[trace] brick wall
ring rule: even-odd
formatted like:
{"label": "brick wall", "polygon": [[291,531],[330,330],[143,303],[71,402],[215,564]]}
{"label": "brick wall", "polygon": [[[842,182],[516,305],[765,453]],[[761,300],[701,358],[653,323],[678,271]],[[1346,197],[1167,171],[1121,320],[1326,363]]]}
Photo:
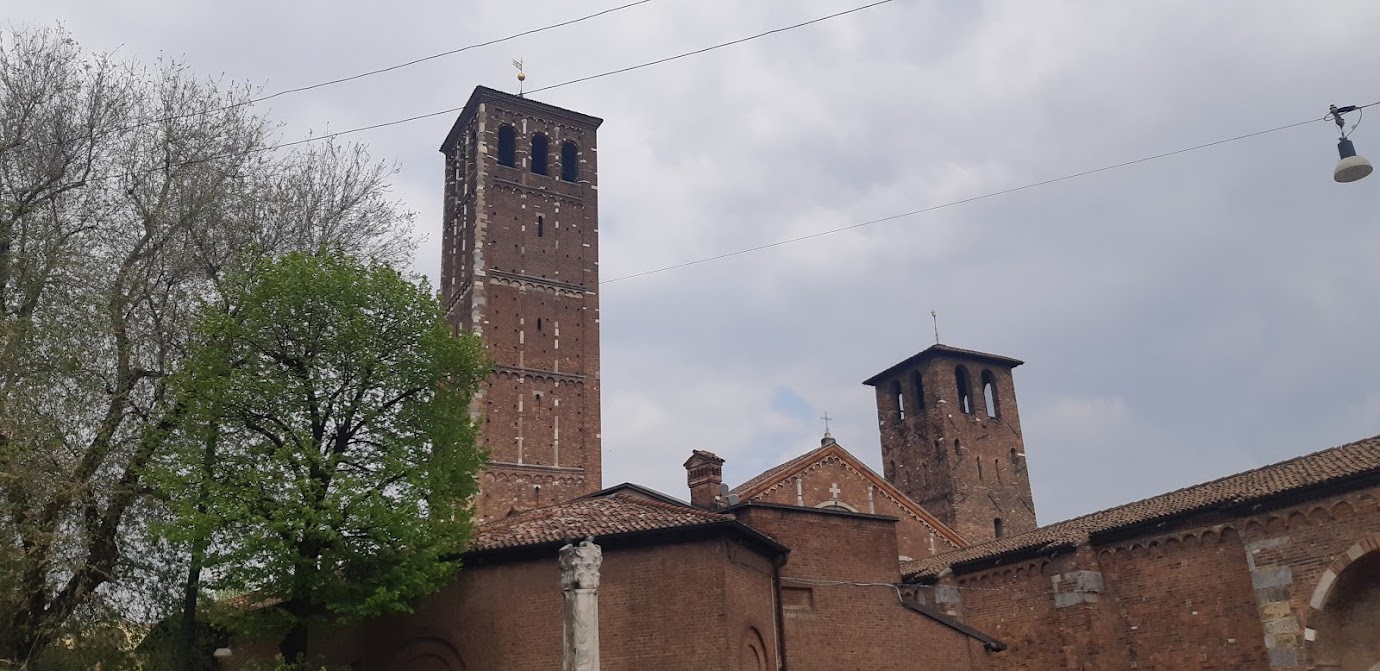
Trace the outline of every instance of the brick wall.
{"label": "brick wall", "polygon": [[897,549],[900,555],[912,558],[922,558],[956,549],[957,545],[938,532],[885,489],[877,486],[860,472],[837,457],[827,456],[819,461],[757,496],[753,500],[786,505],[813,507],[841,504],[857,512],[881,515],[896,518],[895,532]]}
{"label": "brick wall", "polygon": [[[776,669],[771,561],[756,551],[733,541],[719,539],[643,547],[605,548],[599,594],[601,659],[603,671],[697,671],[703,669],[738,669],[746,647],[756,647],[764,657],[765,669]],[[548,671],[562,667],[562,598],[554,550],[549,557],[464,568],[454,583],[421,605],[414,614],[380,618],[319,642],[335,663],[357,664],[361,671],[391,671],[396,657],[418,647],[448,651],[468,669],[503,669],[509,671]],[[744,671],[766,671],[748,666]]]}
{"label": "brick wall", "polygon": [[[492,477],[484,479],[475,511],[480,522],[504,516],[509,510],[565,500],[601,488],[600,434],[597,173],[595,137],[597,120],[497,92],[479,90],[457,124],[457,141],[447,154],[442,264],[442,284],[449,320],[457,330],[470,330],[482,336],[495,367],[475,402],[482,419],[482,442],[490,451]],[[498,162],[499,131],[507,125],[516,135],[515,165],[506,167]],[[550,139],[547,152],[548,174],[532,173],[532,139],[539,133]],[[568,141],[577,146],[578,181],[562,180],[562,145]]]}
{"label": "brick wall", "polygon": [[[1207,514],[1135,536],[1083,544],[1077,550],[948,575],[921,592],[925,599],[1009,644],[1009,650],[993,657],[995,669],[1086,669],[1127,668],[1164,670],[1213,669],[1329,669],[1346,651],[1370,644],[1348,639],[1328,611],[1329,587],[1349,575],[1347,569],[1359,560],[1375,562],[1344,588],[1349,595],[1359,594],[1360,603],[1380,603],[1380,517],[1375,488],[1317,497],[1241,515]],[[1364,625],[1363,611],[1343,601],[1349,628]],[[1380,661],[1379,645],[1370,662]]]}
{"label": "brick wall", "polygon": [[750,505],[734,509],[742,522],[771,535],[792,549],[782,573],[782,599],[787,660],[792,671],[834,671],[857,669],[875,671],[984,669],[991,654],[966,636],[901,605],[895,586],[899,581],[894,520],[820,510],[794,509]]}
{"label": "brick wall", "polygon": [[[983,358],[953,354],[929,354],[874,381],[885,477],[927,510],[972,543],[990,540],[997,536],[995,520],[1001,519],[1002,535],[1015,535],[1037,527],[1011,368]],[[960,397],[955,371],[962,368],[966,375],[969,402],[965,404]],[[984,396],[984,378],[992,382],[994,403],[990,410]]]}

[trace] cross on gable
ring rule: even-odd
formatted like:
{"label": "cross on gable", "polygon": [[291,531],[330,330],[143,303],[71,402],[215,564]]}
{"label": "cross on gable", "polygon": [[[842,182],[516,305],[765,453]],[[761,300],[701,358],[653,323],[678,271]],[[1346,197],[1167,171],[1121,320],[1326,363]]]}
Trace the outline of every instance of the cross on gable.
{"label": "cross on gable", "polygon": [[838,500],[841,493],[841,491],[836,482],[831,484],[829,490],[832,496],[833,500]]}

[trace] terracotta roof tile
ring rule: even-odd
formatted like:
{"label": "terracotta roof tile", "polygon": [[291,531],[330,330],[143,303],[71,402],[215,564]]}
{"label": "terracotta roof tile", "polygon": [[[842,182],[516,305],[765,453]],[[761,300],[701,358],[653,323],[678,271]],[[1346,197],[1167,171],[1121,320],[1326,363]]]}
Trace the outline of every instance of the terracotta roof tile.
{"label": "terracotta roof tile", "polygon": [[683,506],[621,494],[614,494],[609,496],[578,499],[564,503],[519,513],[478,527],[469,548],[470,552],[491,550],[633,532],[694,526],[718,522],[732,522],[734,517]]}
{"label": "terracotta roof tile", "polygon": [[933,577],[953,565],[988,559],[996,559],[1005,554],[1043,548],[1067,547],[1081,542],[1090,534],[1114,530],[1181,514],[1207,510],[1225,505],[1246,503],[1309,487],[1367,474],[1380,475],[1380,435],[1285,461],[1050,525],[1022,534],[992,541],[933,557],[908,562],[902,566],[902,574],[909,578]]}

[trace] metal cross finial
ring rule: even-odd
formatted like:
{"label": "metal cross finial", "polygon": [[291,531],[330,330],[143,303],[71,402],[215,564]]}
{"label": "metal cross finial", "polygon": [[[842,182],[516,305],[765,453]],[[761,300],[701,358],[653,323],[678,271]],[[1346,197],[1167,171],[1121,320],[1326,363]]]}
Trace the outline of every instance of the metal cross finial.
{"label": "metal cross finial", "polygon": [[934,326],[935,343],[939,344],[940,340],[939,336],[939,332],[937,324],[937,312],[935,309],[931,309],[931,314]]}
{"label": "metal cross finial", "polygon": [[830,427],[829,423],[832,419],[826,411],[821,418],[825,423],[826,433],[827,435],[830,431]]}

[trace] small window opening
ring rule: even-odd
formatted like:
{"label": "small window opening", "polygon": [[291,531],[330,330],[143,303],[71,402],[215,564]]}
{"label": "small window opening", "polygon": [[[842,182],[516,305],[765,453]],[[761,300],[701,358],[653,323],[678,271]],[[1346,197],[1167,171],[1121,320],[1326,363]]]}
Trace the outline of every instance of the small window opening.
{"label": "small window opening", "polygon": [[959,365],[955,370],[956,385],[958,396],[959,406],[962,413],[969,414],[973,414],[973,405],[971,396],[969,375],[965,367]]}
{"label": "small window opening", "polygon": [[925,406],[925,402],[921,375],[919,371],[913,371],[911,374],[911,386],[913,391],[915,411],[918,414],[923,413]]}
{"label": "small window opening", "polygon": [[537,174],[548,175],[548,139],[544,134],[538,133],[533,136],[531,144],[531,172]]}
{"label": "small window opening", "polygon": [[544,233],[544,218],[540,214],[537,218],[537,237],[543,237]]}
{"label": "small window opening", "polygon": [[993,460],[994,464],[993,469],[997,483],[1002,483],[1000,464],[998,459],[994,458]]}
{"label": "small window opening", "polygon": [[899,421],[903,420],[905,416],[904,409],[903,392],[899,381],[893,381],[890,388],[891,394],[891,398],[893,405],[893,415],[895,420]]}
{"label": "small window opening", "polygon": [[887,476],[894,481],[899,481],[899,474],[897,470],[896,464],[894,460],[890,460],[888,464]]}
{"label": "small window opening", "polygon": [[1018,453],[1013,447],[1010,451],[1010,460],[1012,464],[1018,463]]}
{"label": "small window opening", "polygon": [[955,438],[953,442],[954,453],[957,455],[961,453],[961,442],[959,438]]}
{"label": "small window opening", "polygon": [[516,131],[512,126],[504,125],[499,128],[498,135],[498,161],[500,165],[511,167],[515,166],[516,160]]}
{"label": "small window opening", "polygon": [[538,331],[542,331],[542,319],[538,318],[536,322],[536,330]]}
{"label": "small window opening", "polygon": [[984,481],[984,477],[982,465],[982,460],[980,456],[975,458],[976,462],[977,470],[977,474],[980,481]]}
{"label": "small window opening", "polygon": [[1000,518],[994,518],[993,525],[995,538],[1000,538],[1004,537],[1004,529],[1003,520]]}
{"label": "small window opening", "polygon": [[579,149],[575,143],[567,141],[563,143],[561,151],[561,180],[569,182],[574,182],[578,181],[579,175],[579,168],[578,161]]}
{"label": "small window opening", "polygon": [[998,418],[1000,415],[1000,409],[997,397],[995,381],[994,375],[989,370],[984,370],[981,376],[986,413],[989,418]]}

